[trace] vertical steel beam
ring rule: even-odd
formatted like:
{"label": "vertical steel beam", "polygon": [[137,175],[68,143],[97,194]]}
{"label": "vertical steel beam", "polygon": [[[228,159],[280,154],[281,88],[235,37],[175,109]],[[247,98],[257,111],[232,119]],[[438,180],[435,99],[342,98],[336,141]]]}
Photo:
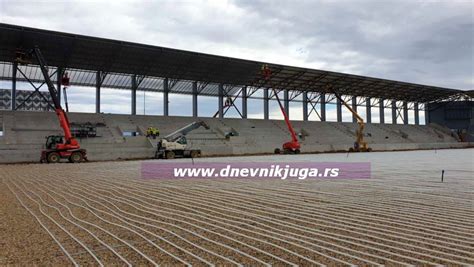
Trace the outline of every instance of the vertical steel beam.
{"label": "vertical steel beam", "polygon": [[194,81],[192,84],[192,107],[193,117],[198,117],[198,86],[197,81]]}
{"label": "vertical steel beam", "polygon": [[131,115],[136,115],[137,108],[136,105],[136,100],[137,86],[137,82],[136,75],[132,75],[131,78],[131,111]]}
{"label": "vertical steel beam", "polygon": [[366,121],[367,123],[371,123],[371,99],[372,98],[368,97],[366,99]]}
{"label": "vertical steel beam", "polygon": [[414,103],[414,115],[415,125],[419,125],[419,108],[418,103]]}
{"label": "vertical steel beam", "polygon": [[246,119],[247,117],[247,98],[248,100],[247,93],[247,88],[245,85],[242,89],[242,118]]}
{"label": "vertical steel beam", "polygon": [[384,124],[385,122],[385,112],[384,114],[385,108],[384,103],[384,99],[380,99],[379,102],[379,122],[380,124]]}
{"label": "vertical steel beam", "polygon": [[224,117],[223,106],[224,99],[223,101],[224,95],[224,85],[221,83],[218,88],[218,116],[221,120]]}
{"label": "vertical steel beam", "polygon": [[284,91],[284,108],[285,112],[288,117],[289,118],[290,118],[289,109],[289,92],[286,88]]}
{"label": "vertical steel beam", "polygon": [[393,99],[391,103],[392,113],[392,124],[397,124],[397,107],[395,99],[394,101]]}
{"label": "vertical steel beam", "polygon": [[268,88],[265,88],[263,94],[264,92],[264,119],[267,120],[269,119],[269,92]]}
{"label": "vertical steel beam", "polygon": [[14,62],[12,68],[12,81],[11,100],[11,108],[12,110],[16,110],[16,95],[17,75],[17,70],[18,66],[17,62]]}
{"label": "vertical steel beam", "polygon": [[101,111],[101,84],[102,80],[101,77],[101,73],[102,72],[98,71],[96,73],[96,113],[100,113]]}
{"label": "vertical steel beam", "polygon": [[[357,98],[356,96],[352,96],[352,108],[357,114]],[[352,122],[355,123],[357,122],[357,118],[354,113],[353,115],[352,113]]]}
{"label": "vertical steel beam", "polygon": [[403,103],[403,121],[406,126],[409,122],[408,113],[408,104],[405,100]]}
{"label": "vertical steel beam", "polygon": [[321,121],[326,121],[326,98],[325,93],[321,93],[320,98],[320,113]]}
{"label": "vertical steel beam", "polygon": [[165,78],[163,84],[163,115],[165,116],[169,116],[169,82],[168,78]]}
{"label": "vertical steel beam", "polygon": [[337,122],[342,122],[342,104],[341,100],[337,99],[336,103],[337,115]]}
{"label": "vertical steel beam", "polygon": [[61,102],[61,89],[62,85],[61,82],[63,73],[63,69],[60,67],[59,66],[56,73],[57,79],[56,85],[57,93],[57,99],[58,97],[60,104]]}
{"label": "vertical steel beam", "polygon": [[308,96],[307,91],[304,91],[302,96],[303,100],[302,102],[303,106],[303,121],[308,121]]}
{"label": "vertical steel beam", "polygon": [[425,121],[425,125],[428,125],[429,124],[431,120],[430,119],[430,115],[428,107],[428,103],[425,103],[424,105]]}

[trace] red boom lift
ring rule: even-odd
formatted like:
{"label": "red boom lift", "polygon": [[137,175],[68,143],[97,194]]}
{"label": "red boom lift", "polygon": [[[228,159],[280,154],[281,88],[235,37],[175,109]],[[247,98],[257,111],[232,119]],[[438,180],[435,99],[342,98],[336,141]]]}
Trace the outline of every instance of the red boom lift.
{"label": "red boom lift", "polygon": [[291,141],[284,143],[282,146],[283,151],[279,148],[274,149],[275,154],[279,154],[282,152],[286,154],[300,154],[300,144],[298,141],[297,136],[286,113],[284,108],[276,91],[271,81],[271,70],[265,63],[262,67],[262,74],[264,78],[270,85],[273,91],[278,103],[285,120],[288,129],[291,135]]}
{"label": "red boom lift", "polygon": [[[47,137],[45,150],[42,150],[40,162],[57,163],[62,159],[67,159],[72,163],[78,163],[87,160],[86,154],[86,150],[80,148],[80,145],[76,139],[71,135],[70,124],[66,112],[62,109],[56,88],[50,78],[46,62],[43,57],[40,48],[36,47],[26,53],[21,52],[17,52],[17,62],[21,64],[28,64],[31,56],[35,57],[39,65],[49,91],[59,122],[60,126],[64,132],[64,136],[52,135]],[[67,79],[67,84],[69,79],[65,78]]]}

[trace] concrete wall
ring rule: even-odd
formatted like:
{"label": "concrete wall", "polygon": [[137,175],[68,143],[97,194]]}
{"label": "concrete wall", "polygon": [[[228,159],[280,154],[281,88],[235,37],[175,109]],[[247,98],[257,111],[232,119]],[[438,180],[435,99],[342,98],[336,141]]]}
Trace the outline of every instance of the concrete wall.
{"label": "concrete wall", "polygon": [[[163,136],[195,120],[190,117],[141,116],[79,113],[70,113],[70,121],[76,123],[96,123],[100,125],[97,129],[98,137],[80,139],[81,146],[88,150],[88,156],[90,160],[106,160],[151,158],[154,154],[157,140],[149,139],[143,135],[148,126],[154,126],[158,128]],[[188,139],[190,147],[202,149],[204,155],[236,155],[273,153],[274,149],[290,139],[289,134],[284,121],[268,120],[200,118],[209,124],[210,130],[201,128],[189,134]],[[0,123],[3,134],[0,138],[0,162],[38,162],[41,150],[45,141],[45,136],[62,133],[54,113],[50,112],[0,111]],[[394,150],[443,148],[468,146],[468,143],[460,143],[453,137],[448,129],[432,125],[425,126],[413,125],[368,124],[365,131],[367,141],[374,150]],[[340,151],[344,151],[351,147],[354,141],[354,134],[357,127],[357,123],[317,122],[310,122],[294,121],[294,128],[302,137],[301,141],[303,153]],[[138,132],[139,136],[124,136],[124,132]],[[233,131],[239,135],[226,138],[226,133]]]}

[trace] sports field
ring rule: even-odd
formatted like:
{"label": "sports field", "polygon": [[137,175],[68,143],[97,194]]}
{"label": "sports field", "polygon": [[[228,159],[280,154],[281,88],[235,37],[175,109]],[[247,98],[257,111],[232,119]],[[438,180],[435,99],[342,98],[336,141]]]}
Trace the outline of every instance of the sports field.
{"label": "sports field", "polygon": [[[0,165],[0,265],[14,264],[127,265],[278,265],[407,265],[470,265],[474,264],[474,149],[369,153],[363,154],[333,154],[208,158],[197,160],[213,162],[276,161],[280,162],[335,161],[372,162],[372,179],[261,180],[257,179],[209,179],[159,180],[141,179],[140,174],[141,161],[97,162],[78,164],[56,164]],[[445,169],[443,184],[440,172]]]}

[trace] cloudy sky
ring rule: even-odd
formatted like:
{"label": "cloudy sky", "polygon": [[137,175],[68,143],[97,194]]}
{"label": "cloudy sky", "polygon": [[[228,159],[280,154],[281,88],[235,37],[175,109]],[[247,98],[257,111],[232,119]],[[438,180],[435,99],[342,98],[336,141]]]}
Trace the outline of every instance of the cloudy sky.
{"label": "cloudy sky", "polygon": [[[356,74],[466,90],[474,88],[474,1],[441,1],[385,0],[361,1],[357,0],[325,1],[257,0],[171,1],[45,1],[0,0],[0,22],[109,38],[228,56]],[[103,98],[105,111],[125,113],[129,111],[129,92],[105,91]],[[70,92],[72,109],[79,111],[93,111],[94,94],[84,97],[87,88],[78,88]],[[171,96],[171,113],[178,115],[191,114],[191,98],[187,96]],[[152,104],[160,101],[161,95],[146,94],[145,99],[147,113],[160,113],[162,108]],[[200,102],[200,112],[204,115],[214,114],[216,100],[202,98]],[[250,103],[249,112],[254,116],[261,116],[260,105]],[[293,118],[300,117],[299,107],[292,107]],[[278,106],[272,104],[272,113],[278,118]],[[143,114],[143,103],[139,108]]]}

